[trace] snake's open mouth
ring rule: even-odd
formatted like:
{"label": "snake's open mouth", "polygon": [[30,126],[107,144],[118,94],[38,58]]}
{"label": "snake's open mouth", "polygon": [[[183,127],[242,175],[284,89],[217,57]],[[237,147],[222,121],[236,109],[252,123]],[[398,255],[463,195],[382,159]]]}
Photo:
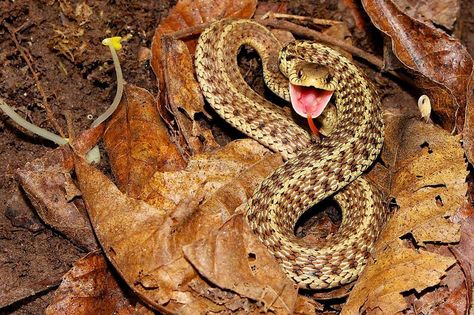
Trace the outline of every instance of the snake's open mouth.
{"label": "snake's open mouth", "polygon": [[324,110],[329,102],[330,99],[334,92],[332,91],[311,87],[294,85],[290,83],[290,97],[292,105],[297,114],[301,116],[307,118],[309,115],[312,119],[318,117]]}

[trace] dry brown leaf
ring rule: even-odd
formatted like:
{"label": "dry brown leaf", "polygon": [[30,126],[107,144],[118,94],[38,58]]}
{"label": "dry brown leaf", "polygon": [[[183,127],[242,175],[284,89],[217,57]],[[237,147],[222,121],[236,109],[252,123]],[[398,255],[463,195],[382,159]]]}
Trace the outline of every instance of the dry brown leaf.
{"label": "dry brown leaf", "polygon": [[221,288],[237,292],[242,296],[263,302],[265,309],[273,309],[276,313],[285,314],[293,313],[297,297],[297,291],[294,283],[282,272],[275,273],[275,268],[279,268],[274,258],[255,236],[245,222],[242,215],[236,215],[218,229],[213,231],[209,237],[197,241],[183,248],[184,255],[198,271],[204,277]]}
{"label": "dry brown leaf", "polygon": [[419,246],[423,246],[427,242],[437,242],[450,243],[459,241],[459,226],[451,223],[448,219],[464,202],[467,189],[465,181],[467,174],[467,166],[464,159],[459,136],[452,136],[433,125],[424,123],[416,119],[413,119],[404,124],[400,140],[401,145],[397,153],[398,158],[394,166],[395,172],[392,176],[392,186],[391,193],[395,198],[401,210],[394,215],[393,220],[398,223],[385,230],[381,235],[386,235],[387,239],[393,239],[404,236],[408,233],[412,234]]}
{"label": "dry brown leaf", "polygon": [[374,255],[353,290],[342,313],[350,314],[364,310],[368,312],[393,313],[400,312],[410,307],[402,294],[414,289],[418,293],[429,287],[437,285],[446,273],[446,269],[455,263],[455,259],[450,255],[443,255],[422,249],[415,250],[401,239],[408,238],[415,247],[427,247],[427,243],[451,243],[459,241],[460,233],[460,225],[452,223],[449,219],[464,203],[467,187],[465,180],[467,173],[459,136],[451,136],[445,131],[431,124],[427,124],[391,108],[385,114],[388,133],[386,150],[392,151],[384,154],[386,163],[391,167],[392,173],[389,177],[391,192],[400,208],[388,222],[377,241]]}
{"label": "dry brown leaf", "polygon": [[27,229],[32,232],[36,233],[44,229],[44,225],[40,222],[39,218],[34,213],[35,211],[25,195],[20,191],[19,187],[15,187],[15,189],[12,193],[7,203],[6,208],[4,214],[6,218],[10,221],[13,226]]}
{"label": "dry brown leaf", "polygon": [[217,189],[231,180],[234,176],[253,164],[258,162],[264,155],[270,152],[261,145],[255,145],[255,141],[246,139],[248,140],[238,140],[230,143],[223,149],[208,153],[203,153],[193,157],[189,162],[185,170],[178,172],[157,172],[150,180],[144,188],[142,193],[143,199],[150,204],[166,209],[172,209],[177,206],[180,202],[191,199],[199,193],[204,198],[211,196]]}
{"label": "dry brown leaf", "polygon": [[[16,175],[20,183],[36,210],[41,219],[48,225],[61,233],[77,245],[86,249],[91,250],[97,249],[97,245],[85,210],[80,202],[75,200],[75,197],[80,196],[80,192],[71,178],[70,172],[73,168],[73,160],[71,150],[69,146],[62,146],[49,152],[42,157],[28,163],[23,168],[16,170]],[[103,130],[103,126],[98,128],[85,131],[81,136],[74,140],[72,144],[78,152],[87,152],[97,141]]]}
{"label": "dry brown leaf", "polygon": [[394,3],[401,9],[410,16],[416,19],[444,27],[445,29],[452,30],[457,19],[460,13],[460,0],[394,0]]}
{"label": "dry brown leaf", "polygon": [[472,205],[466,202],[459,210],[452,218],[453,222],[461,224],[461,238],[459,244],[453,245],[450,248],[456,251],[455,257],[456,256],[458,260],[462,260],[468,264],[466,272],[466,276],[471,277],[471,284],[474,277],[474,213],[474,209]]}
{"label": "dry brown leaf", "polygon": [[474,88],[472,88],[473,83],[471,79],[470,85],[469,83],[468,100],[465,112],[465,121],[463,133],[463,144],[465,151],[466,156],[470,163],[470,164],[474,164]]}
{"label": "dry brown leaf", "polygon": [[408,313],[431,314],[468,314],[471,303],[472,283],[473,274],[471,269],[474,254],[472,241],[474,232],[473,217],[474,219],[474,210],[469,203],[465,203],[450,220],[461,224],[461,239],[459,243],[455,245],[448,245],[430,244],[427,246],[428,250],[435,252],[444,256],[451,256],[457,260],[457,264],[448,270],[447,275],[441,281],[439,286],[434,290],[427,290],[420,294],[411,293],[404,296],[410,305]]}
{"label": "dry brown leaf", "polygon": [[[152,44],[152,67],[159,81],[163,84],[163,76],[161,70],[161,37],[166,34],[172,33],[190,27],[228,17],[231,18],[250,18],[255,11],[257,0],[241,0],[237,1],[233,0],[214,1],[198,0],[180,0],[170,11],[169,15],[162,20],[155,32]],[[196,43],[196,39],[187,41],[188,47],[193,54]]]}
{"label": "dry brown leaf", "polygon": [[455,279],[447,285],[450,290],[449,294],[442,304],[437,304],[434,311],[442,314],[458,310],[459,314],[472,314],[472,300],[474,277],[474,249],[474,209],[471,203],[466,202],[451,219],[452,221],[461,225],[461,238],[458,244],[449,246],[449,251],[457,260],[459,268],[453,268],[448,272],[448,277]]}
{"label": "dry brown leaf", "polygon": [[158,114],[153,96],[146,90],[127,83],[121,103],[109,121],[104,134],[104,142],[111,163],[111,167],[120,189],[131,197],[139,198],[142,188],[156,171],[173,171],[185,168],[185,162],[169,139],[167,131]]}
{"label": "dry brown leaf", "polygon": [[122,315],[131,314],[153,314],[153,312],[144,310],[137,312],[135,305],[137,303],[136,298],[131,298],[129,293],[123,291],[119,286],[115,278],[109,270],[106,261],[102,255],[98,253],[92,253],[74,263],[74,267],[64,275],[62,283],[56,291],[52,302],[46,309],[45,313],[48,315],[63,314],[118,314]]}
{"label": "dry brown leaf", "polygon": [[167,95],[167,104],[175,119],[178,127],[186,142],[187,147],[182,150],[193,155],[219,147],[208,127],[203,128],[195,118],[196,114],[201,113],[210,118],[211,118],[204,108],[204,100],[199,85],[194,76],[194,64],[191,56],[185,43],[167,36],[162,39],[163,45],[163,63],[164,73]]}
{"label": "dry brown leaf", "polygon": [[391,38],[393,51],[399,60],[403,63],[405,67],[414,72],[417,84],[422,88],[431,99],[434,111],[439,118],[440,122],[444,128],[450,131],[456,128],[459,132],[463,130],[466,108],[472,88],[470,87],[473,62],[471,57],[464,46],[456,39],[449,36],[445,33],[411,18],[399,10],[391,0],[362,0],[363,5],[375,26]]}
{"label": "dry brown leaf", "polygon": [[419,112],[416,107],[416,103],[414,99],[408,92],[400,91],[399,93],[386,95],[382,99],[382,103],[385,127],[384,134],[384,143],[380,158],[383,163],[376,163],[371,171],[367,175],[383,193],[387,197],[391,196],[390,195],[393,182],[392,178],[398,159],[398,152],[402,143],[401,141],[402,131],[409,120],[419,118]]}
{"label": "dry brown leaf", "polygon": [[288,3],[284,1],[280,2],[281,3],[265,2],[261,1],[256,4],[258,5],[257,6],[253,18],[257,20],[261,18],[266,14],[270,12],[275,13],[281,13],[286,14],[288,11]]}
{"label": "dry brown leaf", "polygon": [[348,300],[343,309],[342,314],[357,314],[361,313],[374,314],[395,314],[404,311],[408,306],[404,298],[401,293],[414,289],[418,293],[428,287],[436,285],[445,274],[445,270],[456,262],[452,257],[446,257],[423,250],[418,251],[403,246],[402,241],[398,240],[397,242],[393,242],[389,245],[374,259],[370,260],[368,265],[350,295]]}
{"label": "dry brown leaf", "polygon": [[359,1],[351,0],[341,0],[340,3],[341,9],[349,11],[350,15],[351,16],[353,20],[352,24],[356,27],[357,31],[367,33],[369,33],[366,21],[361,13],[362,13],[360,7],[359,9],[360,3]]}
{"label": "dry brown leaf", "polygon": [[[105,176],[78,157],[76,159],[76,171],[80,184],[96,234],[107,256],[120,274],[136,293],[145,301],[162,312],[178,311],[184,313],[194,313],[206,310],[220,311],[233,310],[257,312],[265,302],[274,309],[283,307],[282,301],[292,310],[296,301],[286,295],[295,296],[295,292],[284,291],[284,296],[280,290],[285,287],[284,283],[277,281],[270,285],[273,291],[280,295],[280,299],[272,303],[268,303],[268,296],[261,296],[257,304],[248,299],[256,296],[239,292],[222,291],[217,282],[211,285],[212,279],[203,280],[183,255],[182,247],[211,236],[233,215],[235,208],[242,204],[253,192],[254,188],[277,166],[283,162],[277,154],[266,155],[259,161],[263,148],[253,153],[254,157],[248,157],[249,152],[245,152],[244,166],[249,168],[239,173],[242,166],[234,168],[234,178],[225,185],[220,172],[229,167],[224,164],[221,169],[215,161],[214,173],[206,175],[200,174],[201,184],[210,183],[217,178],[216,182],[208,187],[204,186],[190,193],[175,191],[177,198],[185,198],[175,207],[165,210],[125,196]],[[223,158],[235,163],[244,158],[244,152],[238,149],[239,143],[252,142],[253,147],[261,146],[252,140],[243,140],[220,150],[238,153],[241,157],[232,159],[232,154],[221,154]],[[286,279],[275,260],[272,266],[267,265],[268,273],[274,275],[276,279]],[[203,156],[202,161],[213,160]],[[187,187],[183,185],[180,190],[185,191]],[[221,248],[231,254],[232,250]],[[215,192],[206,198],[209,191]],[[128,226],[125,231],[122,226]]]}

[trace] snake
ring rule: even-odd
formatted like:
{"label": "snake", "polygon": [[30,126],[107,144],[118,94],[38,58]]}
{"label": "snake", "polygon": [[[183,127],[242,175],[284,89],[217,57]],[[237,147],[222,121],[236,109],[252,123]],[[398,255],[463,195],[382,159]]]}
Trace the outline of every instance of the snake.
{"label": "snake", "polygon": [[[241,20],[223,19],[213,23],[201,33],[196,49],[194,60],[197,79],[203,94],[210,106],[229,124],[273,151],[280,153],[285,162],[265,179],[247,200],[243,210],[245,219],[252,232],[257,236],[275,258],[285,273],[299,288],[314,290],[334,288],[353,282],[360,275],[373,251],[375,242],[387,217],[381,193],[363,174],[374,162],[383,147],[384,127],[381,106],[375,90],[361,69],[336,50],[316,42],[305,40],[295,40],[282,45],[269,29],[254,20]],[[331,133],[318,140],[291,117],[285,109],[274,104],[253,90],[246,82],[240,71],[237,57],[242,46],[249,46],[256,50],[262,62],[264,82],[273,93],[289,102],[302,89],[317,91],[332,91],[338,121]],[[337,231],[329,236],[322,245],[316,246],[295,235],[295,226],[301,216],[327,198],[334,200],[338,205],[342,214],[342,221]],[[312,111],[320,112],[319,107]]]}

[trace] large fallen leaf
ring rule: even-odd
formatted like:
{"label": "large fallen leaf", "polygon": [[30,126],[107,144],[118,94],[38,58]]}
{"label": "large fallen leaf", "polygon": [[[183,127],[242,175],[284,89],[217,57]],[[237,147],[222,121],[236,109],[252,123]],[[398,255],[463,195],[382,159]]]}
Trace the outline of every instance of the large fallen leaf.
{"label": "large fallen leaf", "polygon": [[[75,244],[88,250],[93,250],[98,248],[85,210],[82,204],[78,201],[74,199],[81,194],[71,177],[70,172],[73,168],[73,160],[71,148],[66,145],[57,148],[49,152],[42,157],[28,163],[23,168],[16,170],[16,175],[21,185],[25,191],[40,217],[45,223],[61,233]],[[73,141],[73,145],[78,152],[85,152],[97,142],[98,137],[102,134],[103,128],[99,127],[85,132]]]}
{"label": "large fallen leaf", "polygon": [[456,39],[439,30],[411,18],[399,10],[391,0],[362,0],[363,5],[375,26],[391,38],[393,52],[404,66],[415,73],[417,83],[431,99],[434,111],[443,127],[450,131],[456,128],[459,132],[463,130],[465,111],[471,89],[471,77],[473,65],[472,59],[465,47]]}
{"label": "large fallen leaf", "polygon": [[64,275],[62,283],[56,291],[52,303],[45,309],[45,314],[49,315],[62,314],[119,314],[123,315],[130,314],[154,314],[152,312],[136,306],[137,302],[136,298],[132,297],[130,293],[121,289],[115,278],[108,268],[106,261],[102,255],[98,253],[92,253],[74,263],[73,268]]}
{"label": "large fallen leaf", "polygon": [[139,198],[142,188],[156,171],[173,171],[183,169],[186,164],[174,145],[170,140],[165,126],[161,120],[156,109],[156,103],[153,97],[148,91],[127,83],[120,105],[108,123],[104,135],[104,141],[114,175],[120,189],[131,197]]}
{"label": "large fallen leaf", "polygon": [[374,314],[393,314],[400,313],[408,307],[407,303],[401,293],[414,289],[418,293],[428,287],[436,285],[445,274],[445,270],[456,261],[452,258],[443,256],[425,251],[418,251],[413,249],[405,248],[400,240],[398,243],[392,243],[388,246],[377,256],[369,261],[369,264],[351,293],[347,302],[343,309],[342,314],[357,314],[361,313]]}
{"label": "large fallen leaf", "polygon": [[[391,166],[390,187],[399,209],[388,222],[377,241],[375,251],[371,260],[353,290],[342,312],[347,314],[365,311],[369,313],[377,311],[390,314],[401,312],[409,307],[403,295],[412,290],[419,293],[428,288],[437,285],[446,274],[446,269],[456,262],[452,255],[447,256],[425,250],[428,244],[445,244],[459,241],[460,233],[460,225],[453,223],[448,219],[464,204],[467,187],[465,180],[467,173],[459,136],[452,136],[438,127],[404,116],[402,112],[391,110],[389,115],[385,114],[388,133],[388,148],[393,150],[390,155],[385,154],[387,164]],[[403,117],[396,117],[398,112]],[[398,130],[398,134],[391,131]]]}
{"label": "large fallen leaf", "polygon": [[252,233],[241,214],[226,222],[222,227],[213,231],[209,237],[197,241],[183,248],[185,256],[204,277],[221,288],[230,290],[252,299],[262,301],[265,309],[278,309],[277,313],[286,313],[290,314],[293,312],[297,294],[294,283],[281,272],[275,274],[275,259]]}
{"label": "large fallen leaf", "polygon": [[464,203],[467,186],[465,179],[467,175],[467,166],[465,162],[459,136],[452,136],[432,124],[427,124],[412,118],[403,126],[402,135],[400,141],[403,145],[399,147],[397,160],[394,170],[391,193],[395,197],[400,209],[392,219],[396,224],[385,230],[382,235],[390,239],[401,237],[409,233],[414,237],[417,245],[422,246],[428,242],[434,242],[451,243],[459,241],[459,226],[451,223],[448,219]]}
{"label": "large fallen leaf", "polygon": [[[224,236],[222,231],[236,233],[244,239],[255,237],[242,224],[242,217],[233,217],[236,208],[250,196],[255,188],[282,160],[277,154],[265,155],[262,160],[260,148],[253,158],[246,157],[247,169],[236,173],[225,182],[217,183],[211,188],[214,193],[207,195],[211,189],[204,187],[192,193],[175,191],[178,199],[181,194],[185,198],[172,209],[159,208],[123,195],[108,178],[79,158],[76,158],[76,172],[95,232],[108,258],[131,288],[147,303],[163,312],[198,313],[205,310],[214,312],[234,310],[258,312],[266,308],[278,313],[287,313],[298,305],[298,309],[311,309],[311,303],[296,297],[296,289],[259,242],[255,238],[250,249],[242,242],[233,243],[228,240],[221,242],[216,262],[221,261],[222,265],[215,265],[214,271],[219,269],[220,275],[227,273],[227,282],[220,277],[215,277],[207,270],[197,273],[195,269],[183,255],[184,247],[196,268],[204,257],[197,257],[192,249],[198,247],[206,251],[208,260],[212,258],[212,238]],[[202,185],[222,176],[218,167],[216,171],[205,176],[200,175]],[[234,146],[251,141],[254,147],[261,146],[252,140],[243,140],[222,149],[240,153]],[[243,274],[252,280],[248,285],[231,286],[230,283],[239,283]],[[233,159],[222,153],[222,159]],[[273,279],[270,284],[267,280],[270,273]],[[258,292],[267,292],[259,297]],[[185,185],[180,190],[187,190]]]}

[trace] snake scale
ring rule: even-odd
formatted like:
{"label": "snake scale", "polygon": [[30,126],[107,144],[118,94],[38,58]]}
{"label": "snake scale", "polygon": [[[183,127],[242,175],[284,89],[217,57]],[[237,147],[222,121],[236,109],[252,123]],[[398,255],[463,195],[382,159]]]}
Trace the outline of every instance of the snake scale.
{"label": "snake scale", "polygon": [[[195,56],[195,64],[198,81],[205,97],[213,109],[228,123],[271,149],[282,154],[286,162],[264,180],[246,204],[245,217],[252,230],[272,253],[288,276],[301,288],[314,289],[332,288],[354,281],[363,269],[386,217],[380,194],[361,174],[369,168],[380,152],[383,141],[383,126],[382,115],[378,100],[373,89],[360,70],[350,61],[334,50],[318,43],[306,41],[294,41],[283,47],[270,31],[263,26],[251,20],[222,20],[214,23],[201,34]],[[313,140],[306,130],[298,125],[280,108],[259,95],[248,86],[240,73],[237,61],[238,50],[244,45],[252,46],[261,57],[265,83],[274,93],[289,101],[288,80],[297,81],[301,74],[298,69],[301,64],[327,67],[332,74],[326,78],[326,83],[333,86],[338,123],[332,133],[318,142]],[[320,248],[313,248],[294,234],[295,223],[306,210],[332,195],[340,207],[343,217],[338,231]]]}

